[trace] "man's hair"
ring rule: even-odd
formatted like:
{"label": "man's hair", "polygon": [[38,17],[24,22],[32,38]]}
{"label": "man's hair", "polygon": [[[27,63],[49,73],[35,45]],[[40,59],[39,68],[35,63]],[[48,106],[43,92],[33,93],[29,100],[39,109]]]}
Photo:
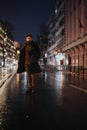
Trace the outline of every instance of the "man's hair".
{"label": "man's hair", "polygon": [[31,37],[32,39],[32,34],[27,34],[26,37]]}

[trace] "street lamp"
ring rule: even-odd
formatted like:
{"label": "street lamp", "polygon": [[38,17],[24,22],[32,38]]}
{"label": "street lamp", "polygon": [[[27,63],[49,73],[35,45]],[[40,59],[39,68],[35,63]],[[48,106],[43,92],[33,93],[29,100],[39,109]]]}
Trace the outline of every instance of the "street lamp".
{"label": "street lamp", "polygon": [[5,67],[5,43],[7,39],[7,38],[6,36],[3,40],[3,67]]}

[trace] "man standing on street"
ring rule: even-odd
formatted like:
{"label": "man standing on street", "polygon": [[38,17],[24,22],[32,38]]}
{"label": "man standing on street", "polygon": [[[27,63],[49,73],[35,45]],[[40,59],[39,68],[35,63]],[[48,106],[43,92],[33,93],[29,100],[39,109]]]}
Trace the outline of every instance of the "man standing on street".
{"label": "man standing on street", "polygon": [[27,35],[26,36],[25,41],[26,41],[20,51],[20,53],[18,65],[17,73],[21,73],[26,71],[28,76],[28,90],[25,92],[30,93],[32,92],[33,93],[35,92],[36,78],[36,73],[40,73],[41,71],[41,69],[39,65],[38,61],[41,55],[40,50],[37,44],[33,41],[32,36],[33,35],[29,34]]}

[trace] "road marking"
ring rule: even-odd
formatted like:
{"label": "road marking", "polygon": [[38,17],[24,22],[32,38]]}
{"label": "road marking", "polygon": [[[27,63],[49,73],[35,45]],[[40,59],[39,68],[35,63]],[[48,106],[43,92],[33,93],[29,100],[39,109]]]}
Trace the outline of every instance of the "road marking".
{"label": "road marking", "polygon": [[72,84],[68,85],[71,86],[71,87],[76,89],[82,92],[87,93],[87,90],[76,86]]}

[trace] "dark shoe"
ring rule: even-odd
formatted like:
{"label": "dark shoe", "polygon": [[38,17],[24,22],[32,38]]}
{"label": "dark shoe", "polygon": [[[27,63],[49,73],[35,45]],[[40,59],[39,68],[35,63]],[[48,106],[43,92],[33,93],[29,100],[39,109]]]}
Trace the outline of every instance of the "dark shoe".
{"label": "dark shoe", "polygon": [[27,93],[31,93],[32,92],[32,88],[30,88],[25,92]]}
{"label": "dark shoe", "polygon": [[35,89],[32,89],[32,93],[36,93]]}

